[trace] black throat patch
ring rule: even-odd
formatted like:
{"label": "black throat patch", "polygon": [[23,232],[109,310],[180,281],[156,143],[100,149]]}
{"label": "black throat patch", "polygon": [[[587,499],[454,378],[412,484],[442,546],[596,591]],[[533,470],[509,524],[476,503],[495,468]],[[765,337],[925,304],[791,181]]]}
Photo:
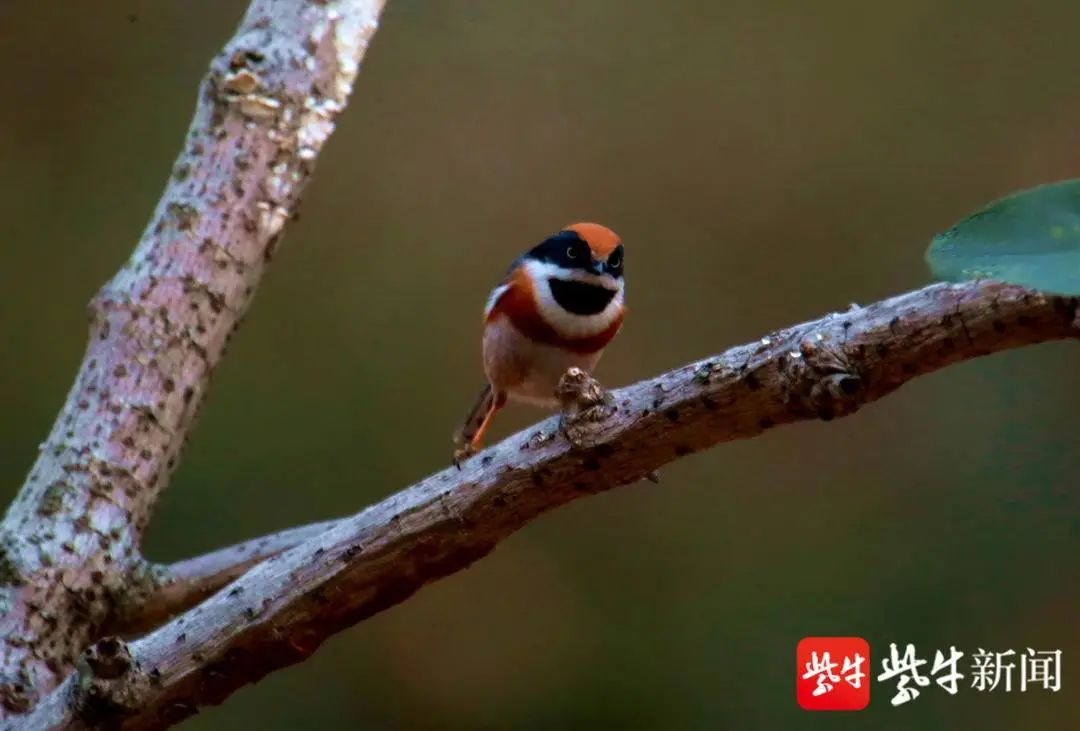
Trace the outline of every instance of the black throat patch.
{"label": "black throat patch", "polygon": [[571,280],[551,278],[548,280],[554,300],[562,307],[573,314],[585,316],[598,314],[603,311],[615,296],[616,291],[602,286]]}

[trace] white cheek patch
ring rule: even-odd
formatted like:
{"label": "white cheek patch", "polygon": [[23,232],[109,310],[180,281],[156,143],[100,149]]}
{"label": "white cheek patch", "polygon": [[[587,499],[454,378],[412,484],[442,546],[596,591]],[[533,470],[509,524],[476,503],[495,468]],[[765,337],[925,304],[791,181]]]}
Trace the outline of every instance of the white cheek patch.
{"label": "white cheek patch", "polygon": [[[562,336],[571,338],[588,337],[604,331],[614,322],[621,312],[624,301],[624,286],[622,280],[608,275],[597,275],[577,270],[569,270],[549,263],[530,261],[524,263],[534,284],[537,308],[540,315]],[[553,277],[562,279],[579,281],[604,287],[615,290],[616,294],[601,312],[591,315],[580,315],[569,312],[556,302],[548,280]]]}
{"label": "white cheek patch", "polygon": [[551,263],[528,260],[523,264],[535,283],[545,281],[550,278],[556,278],[566,280],[571,280],[605,287],[609,289],[618,290],[622,289],[622,281],[608,274],[594,274],[578,269],[569,269]]}

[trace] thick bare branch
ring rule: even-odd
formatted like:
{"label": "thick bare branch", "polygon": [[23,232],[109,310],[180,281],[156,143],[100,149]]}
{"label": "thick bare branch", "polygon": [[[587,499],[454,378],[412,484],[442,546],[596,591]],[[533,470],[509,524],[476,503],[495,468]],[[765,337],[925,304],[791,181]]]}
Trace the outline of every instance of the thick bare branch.
{"label": "thick bare branch", "polygon": [[158,495],[167,483],[206,390],[209,377],[247,306],[337,117],[344,106],[384,0],[255,0],[234,36],[214,61],[201,89],[189,133],[155,213],[128,263],[90,302],[90,340],[77,378],[28,478],[0,526],[0,718],[27,711],[72,668],[75,659],[116,606],[155,583],[139,554],[138,542]]}
{"label": "thick bare branch", "polygon": [[637,481],[668,462],[724,441],[749,438],[782,423],[843,416],[893,391],[912,378],[962,360],[1021,345],[1079,336],[1076,298],[1050,297],[997,282],[942,284],[782,330],[755,342],[614,392],[606,403],[583,410],[562,426],[553,418],[518,434],[466,462],[460,471],[449,467],[254,568],[202,604],[129,646],[106,639],[89,649],[77,672],[25,719],[25,729],[85,728],[91,721],[114,723],[129,729],[165,728],[207,704],[217,704],[242,685],[309,656],[329,635],[407,598],[425,583],[462,569],[490,551],[499,541],[540,514],[579,497]]}

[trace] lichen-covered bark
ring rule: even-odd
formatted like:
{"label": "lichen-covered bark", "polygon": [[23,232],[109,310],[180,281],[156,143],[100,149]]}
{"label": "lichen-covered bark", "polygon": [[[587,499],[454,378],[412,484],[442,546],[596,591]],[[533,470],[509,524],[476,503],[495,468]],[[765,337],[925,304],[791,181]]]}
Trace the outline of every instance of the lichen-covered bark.
{"label": "lichen-covered bark", "polygon": [[[275,669],[307,658],[329,635],[407,598],[424,584],[461,569],[489,552],[499,541],[545,511],[586,495],[640,480],[668,462],[722,442],[752,437],[783,423],[843,416],[892,392],[911,379],[959,361],[1026,344],[1079,337],[1076,298],[1050,297],[999,283],[942,284],[795,326],[609,394],[584,398],[592,384],[577,384],[570,394],[575,406],[562,424],[551,418],[468,460],[459,471],[451,466],[261,563],[202,604],[126,647],[107,639],[90,649],[76,672],[25,719],[24,729],[84,728],[97,721],[128,729],[163,729]],[[225,552],[202,564],[212,573],[187,576],[195,582],[221,573]],[[281,542],[271,538],[261,545],[278,547]],[[234,552],[240,561],[250,550]]]}
{"label": "lichen-covered bark", "polygon": [[374,30],[384,0],[256,0],[201,85],[194,119],[155,213],[129,261],[89,304],[89,345],[71,391],[22,488],[0,525],[0,719],[26,712],[71,669],[79,655],[120,603],[130,604],[138,593],[158,584],[137,550],[154,504],[174,468],[215,367],[250,300],[337,117],[345,105],[361,59]]}

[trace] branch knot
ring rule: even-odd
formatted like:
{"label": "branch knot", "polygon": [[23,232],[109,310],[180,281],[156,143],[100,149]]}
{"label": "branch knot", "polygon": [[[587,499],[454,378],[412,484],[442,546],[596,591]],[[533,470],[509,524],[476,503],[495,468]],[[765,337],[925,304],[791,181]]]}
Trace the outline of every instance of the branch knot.
{"label": "branch knot", "polygon": [[865,388],[865,381],[856,362],[847,354],[842,346],[837,346],[828,340],[823,333],[818,332],[803,338],[799,343],[798,349],[787,353],[784,358],[787,384],[785,397],[794,412],[800,414],[811,413],[824,421],[853,413],[860,406]]}
{"label": "branch knot", "polygon": [[613,400],[600,383],[580,368],[572,367],[563,374],[556,388],[555,394],[562,408],[561,429],[571,443],[576,448],[581,448],[597,430],[600,422],[605,421],[617,411]]}
{"label": "branch knot", "polygon": [[138,711],[149,681],[133,658],[126,642],[117,637],[107,637],[98,641],[85,650],[78,662],[71,702],[77,716],[89,724],[106,726],[113,725]]}

